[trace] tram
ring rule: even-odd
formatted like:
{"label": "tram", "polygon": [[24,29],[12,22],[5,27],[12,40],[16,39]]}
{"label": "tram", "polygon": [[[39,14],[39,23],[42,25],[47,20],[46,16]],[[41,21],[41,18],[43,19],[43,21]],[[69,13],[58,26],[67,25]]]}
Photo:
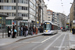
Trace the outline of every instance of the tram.
{"label": "tram", "polygon": [[43,24],[43,26],[44,32],[42,33],[47,34],[53,34],[58,33],[58,25],[55,24],[50,21],[45,21]]}

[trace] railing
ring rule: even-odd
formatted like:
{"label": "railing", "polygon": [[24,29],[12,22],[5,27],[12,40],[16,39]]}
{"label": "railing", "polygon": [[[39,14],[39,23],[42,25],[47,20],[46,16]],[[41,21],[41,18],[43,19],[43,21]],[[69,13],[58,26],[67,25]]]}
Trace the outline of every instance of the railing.
{"label": "railing", "polygon": [[5,29],[1,29],[0,32],[0,38],[6,38],[7,36],[6,30]]}

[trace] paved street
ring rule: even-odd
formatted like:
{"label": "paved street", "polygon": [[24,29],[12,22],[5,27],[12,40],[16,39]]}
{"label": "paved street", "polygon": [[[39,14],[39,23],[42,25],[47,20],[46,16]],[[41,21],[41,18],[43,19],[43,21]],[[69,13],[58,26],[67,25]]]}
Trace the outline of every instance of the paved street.
{"label": "paved street", "polygon": [[65,32],[63,32],[59,31],[58,34],[52,35],[43,35],[32,38],[22,40],[8,45],[2,46],[0,46],[0,50],[69,50],[69,31]]}

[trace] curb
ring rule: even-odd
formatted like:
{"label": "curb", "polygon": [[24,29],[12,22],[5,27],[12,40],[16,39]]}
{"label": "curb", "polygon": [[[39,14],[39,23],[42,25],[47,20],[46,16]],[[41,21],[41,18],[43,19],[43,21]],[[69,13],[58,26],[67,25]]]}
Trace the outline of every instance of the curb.
{"label": "curb", "polygon": [[31,38],[43,35],[41,34],[37,35],[33,36],[33,35],[30,37],[23,38],[16,41],[15,42],[21,41],[22,40]]}
{"label": "curb", "polygon": [[[20,39],[17,40],[13,42],[6,43],[5,45],[13,44],[13,43],[26,39],[35,37],[43,35],[42,34],[41,32],[41,34],[33,36],[33,34],[31,37],[27,37]],[[5,46],[3,45],[2,45],[0,46]]]}

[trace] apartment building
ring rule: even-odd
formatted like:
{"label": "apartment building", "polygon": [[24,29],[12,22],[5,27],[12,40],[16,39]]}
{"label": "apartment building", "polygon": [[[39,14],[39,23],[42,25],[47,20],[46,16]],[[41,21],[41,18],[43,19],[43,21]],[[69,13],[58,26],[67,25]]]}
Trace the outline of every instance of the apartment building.
{"label": "apartment building", "polygon": [[[10,16],[6,18],[8,20],[6,22],[7,25],[12,26],[13,21],[15,23],[17,22],[14,19],[16,17],[16,1],[18,1],[18,17],[23,17],[23,21],[28,21],[28,19],[30,20],[30,23],[31,21],[35,21],[36,5],[38,5],[36,4],[36,0],[0,0],[0,14],[4,14]],[[28,1],[29,1],[29,5],[28,5]],[[29,12],[29,16],[28,16],[28,12]],[[28,8],[29,8],[29,11],[28,11]],[[29,18],[28,18],[29,17]]]}
{"label": "apartment building", "polygon": [[53,15],[53,11],[51,10],[47,10],[47,21],[52,21]]}

